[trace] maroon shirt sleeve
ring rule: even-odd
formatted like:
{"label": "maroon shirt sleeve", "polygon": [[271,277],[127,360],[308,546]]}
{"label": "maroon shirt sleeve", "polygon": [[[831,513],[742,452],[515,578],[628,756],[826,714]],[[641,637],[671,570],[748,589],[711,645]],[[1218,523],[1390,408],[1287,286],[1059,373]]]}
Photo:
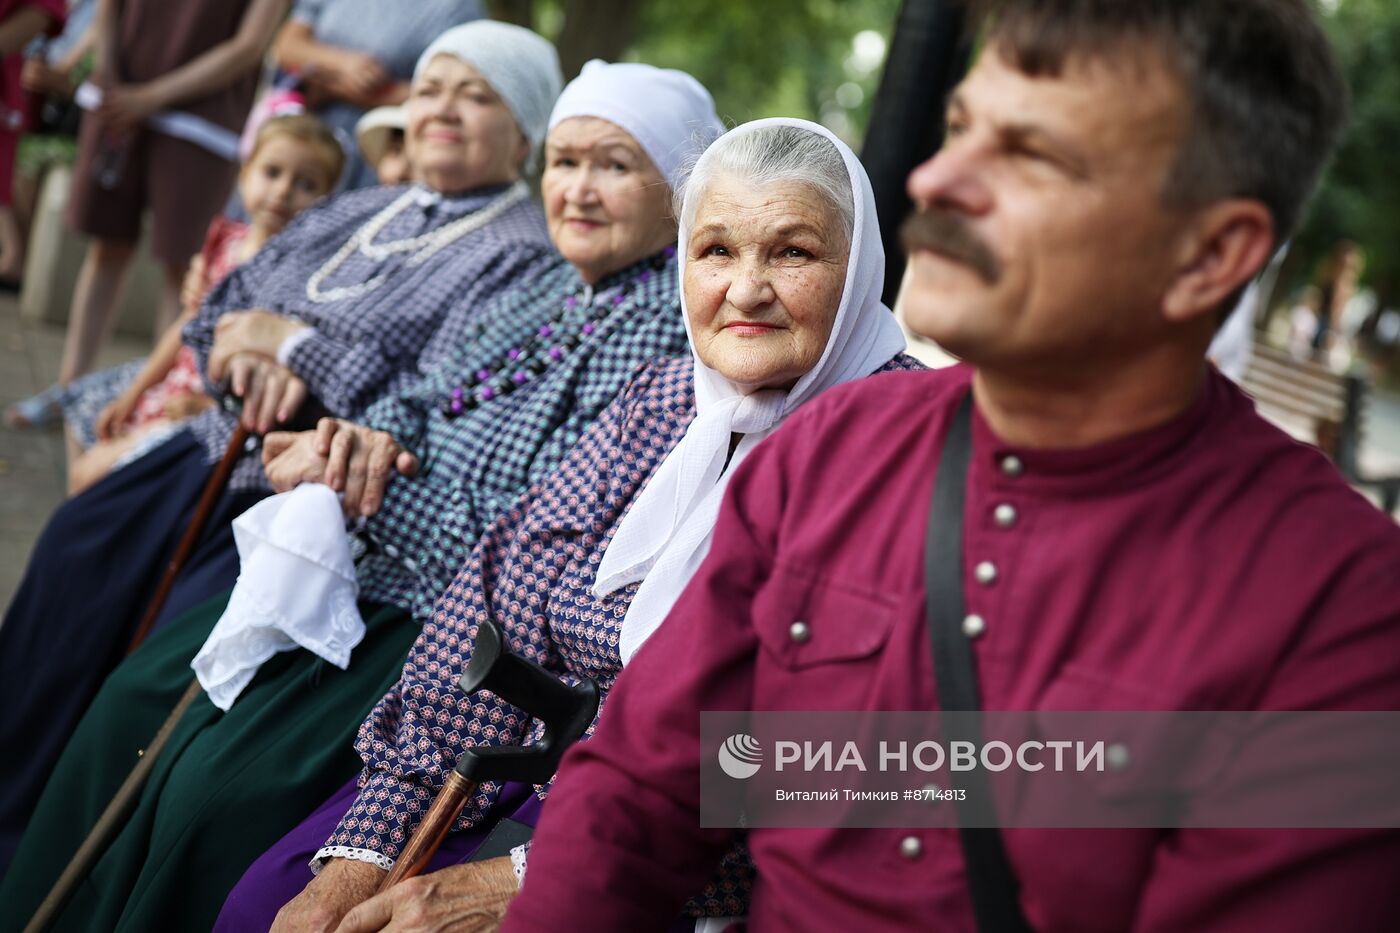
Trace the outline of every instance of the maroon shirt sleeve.
{"label": "maroon shirt sleeve", "polygon": [[791,425],[757,449],[735,473],[721,510],[710,555],[662,625],[622,673],[609,697],[607,712],[592,739],[575,747],[565,759],[531,847],[525,884],[506,917],[504,931],[619,930],[659,929],[678,915],[685,900],[707,882],[732,841],[734,831],[699,827],[699,711],[750,709],[754,659],[759,646],[748,616],[754,596],[770,573],[776,530],[783,512],[782,467],[787,441],[803,435]]}

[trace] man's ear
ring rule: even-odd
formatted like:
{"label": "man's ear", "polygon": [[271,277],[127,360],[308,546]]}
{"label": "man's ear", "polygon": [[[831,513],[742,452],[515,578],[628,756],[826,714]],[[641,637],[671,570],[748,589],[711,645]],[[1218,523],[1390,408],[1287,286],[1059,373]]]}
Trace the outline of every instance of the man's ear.
{"label": "man's ear", "polygon": [[1182,236],[1177,269],[1163,300],[1163,314],[1169,322],[1182,323],[1215,310],[1231,295],[1240,289],[1265,266],[1273,250],[1274,236],[1272,216],[1263,203],[1250,199],[1237,198],[1219,202],[1201,210],[1190,227]]}

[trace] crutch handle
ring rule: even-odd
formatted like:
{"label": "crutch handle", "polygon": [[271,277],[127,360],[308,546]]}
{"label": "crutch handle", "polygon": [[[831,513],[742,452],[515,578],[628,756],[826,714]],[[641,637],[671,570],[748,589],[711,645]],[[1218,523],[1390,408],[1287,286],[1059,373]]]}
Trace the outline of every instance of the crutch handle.
{"label": "crutch handle", "polygon": [[458,816],[477,787],[477,783],[461,776],[455,770],[448,773],[444,786],[393,867],[380,884],[377,893],[385,891],[402,881],[414,877],[423,871],[455,824]]}

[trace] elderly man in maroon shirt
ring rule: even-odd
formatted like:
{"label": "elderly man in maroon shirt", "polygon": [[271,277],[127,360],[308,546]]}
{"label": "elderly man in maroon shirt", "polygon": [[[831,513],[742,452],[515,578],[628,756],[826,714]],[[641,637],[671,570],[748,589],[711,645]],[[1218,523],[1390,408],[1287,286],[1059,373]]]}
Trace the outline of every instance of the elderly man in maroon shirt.
{"label": "elderly man in maroon shirt", "polygon": [[[1400,710],[1400,530],[1347,486],[1323,456],[1275,431],[1203,357],[1220,316],[1296,223],[1341,128],[1345,92],[1325,38],[1304,0],[1004,0],[989,13],[981,57],[949,101],[947,145],[908,180],[919,213],[905,233],[911,256],[909,322],[967,362],[947,371],[876,376],[817,400],[749,458],[732,482],[706,564],[613,690],[597,733],[566,758],[531,848],[525,881],[504,930],[658,930],[708,877],[735,831],[700,827],[701,710],[936,710],[942,693],[925,613],[925,523],[946,438],[968,394],[970,450],[960,539],[962,607],[955,626],[987,710]],[[1374,829],[1008,829],[1000,833],[1011,881],[1012,928],[1042,931],[1392,931],[1400,928],[1400,832]],[[754,930],[970,930],[990,927],[974,901],[958,829],[751,829],[748,839],[757,873],[747,925]],[[1213,807],[1246,791],[1221,781],[1187,806]]]}

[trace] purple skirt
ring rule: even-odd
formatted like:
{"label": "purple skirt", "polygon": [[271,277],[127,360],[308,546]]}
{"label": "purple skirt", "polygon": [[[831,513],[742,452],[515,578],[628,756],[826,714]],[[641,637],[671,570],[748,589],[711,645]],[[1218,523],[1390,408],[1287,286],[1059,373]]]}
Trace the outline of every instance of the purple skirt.
{"label": "purple skirt", "polygon": [[[309,865],[313,857],[326,843],[352,805],[358,792],[357,779],[353,779],[253,863],[230,893],[214,927],[215,933],[245,933],[268,930],[281,907],[298,895],[313,878]],[[506,816],[533,827],[543,807],[531,786],[512,782],[505,785],[490,812],[491,819],[469,831],[449,834],[427,867],[428,872],[469,861],[499,819]]]}
{"label": "purple skirt", "polygon": [[[214,926],[214,933],[251,933],[269,930],[280,908],[298,895],[313,878],[309,863],[334,832],[344,814],[350,810],[358,791],[356,779],[352,779],[311,815],[253,863],[230,893]],[[532,827],[537,824],[544,804],[528,785],[512,782],[504,786],[486,822],[470,831],[449,834],[424,871],[430,872],[469,861],[499,819],[507,817]],[[668,933],[687,933],[694,930],[696,922],[688,918],[679,918],[668,927]],[[735,925],[729,930],[741,930],[743,925]]]}

